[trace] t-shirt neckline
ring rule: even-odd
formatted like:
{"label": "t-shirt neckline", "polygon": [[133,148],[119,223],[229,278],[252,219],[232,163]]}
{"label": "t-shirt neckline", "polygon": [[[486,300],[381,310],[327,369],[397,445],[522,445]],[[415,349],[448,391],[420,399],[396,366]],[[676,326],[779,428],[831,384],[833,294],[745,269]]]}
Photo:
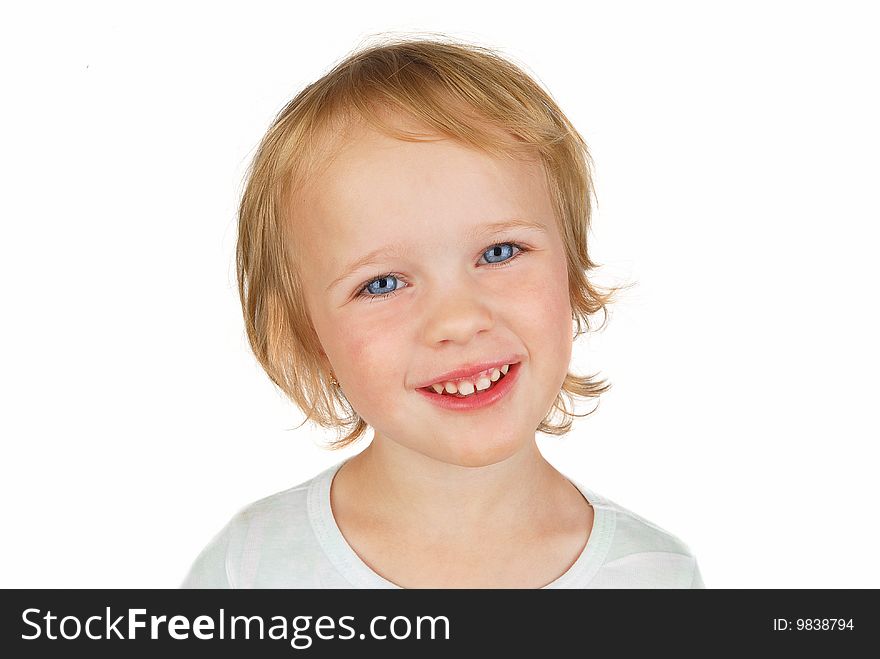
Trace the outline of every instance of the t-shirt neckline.
{"label": "t-shirt neckline", "polygon": [[[369,567],[357,554],[348,543],[339,528],[333,515],[330,499],[330,491],[333,478],[337,471],[351,458],[347,458],[315,476],[308,488],[307,503],[310,522],[323,551],[334,566],[354,588],[370,588],[402,589],[402,587],[386,579]],[[610,546],[615,524],[613,511],[608,508],[604,499],[566,476],[593,507],[594,515],[592,530],[585,546],[573,564],[561,575],[540,589],[575,588],[586,588],[602,564]]]}

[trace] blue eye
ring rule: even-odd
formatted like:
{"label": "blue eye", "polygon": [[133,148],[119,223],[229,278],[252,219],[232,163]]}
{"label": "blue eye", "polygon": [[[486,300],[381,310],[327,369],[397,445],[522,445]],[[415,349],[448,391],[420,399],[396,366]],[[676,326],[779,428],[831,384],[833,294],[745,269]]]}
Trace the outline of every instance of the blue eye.
{"label": "blue eye", "polygon": [[[356,297],[361,298],[366,298],[371,302],[376,299],[390,297],[396,294],[401,288],[405,288],[407,285],[400,275],[393,273],[386,273],[364,283],[359,290]],[[507,265],[520,255],[530,250],[517,243],[508,242],[494,245],[484,251],[482,256],[486,257],[490,267],[503,267]],[[396,286],[395,282],[402,283],[404,286]],[[489,261],[489,259],[500,259],[497,261]]]}
{"label": "blue eye", "polygon": [[[394,281],[401,281],[397,276],[392,273],[389,273],[371,281],[363,288],[369,292],[371,297],[386,297],[398,289],[394,285]],[[391,288],[391,292],[386,292],[385,289]],[[375,283],[377,286],[373,287]]]}
{"label": "blue eye", "polygon": [[505,243],[496,245],[487,250],[483,254],[484,256],[488,254],[492,253],[494,258],[499,258],[507,251],[506,248],[510,248],[510,257],[505,257],[505,260],[513,256],[514,254],[513,249],[516,245],[512,243]]}

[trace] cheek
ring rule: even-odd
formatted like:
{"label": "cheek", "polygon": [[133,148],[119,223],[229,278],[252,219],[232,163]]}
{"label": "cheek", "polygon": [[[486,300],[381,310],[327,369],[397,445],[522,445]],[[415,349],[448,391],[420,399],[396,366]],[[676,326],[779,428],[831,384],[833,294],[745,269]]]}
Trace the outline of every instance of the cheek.
{"label": "cheek", "polygon": [[337,368],[347,398],[358,413],[371,425],[371,412],[382,414],[384,409],[393,405],[393,397],[388,392],[398,392],[403,383],[400,379],[404,370],[399,362],[402,358],[402,349],[404,338],[394,331],[394,323],[379,323],[354,327],[350,324],[336,331],[336,342],[334,354],[330,356]]}
{"label": "cheek", "polygon": [[523,328],[528,327],[527,345],[532,349],[533,362],[531,373],[534,378],[534,417],[539,420],[545,416],[559,393],[571,365],[574,332],[568,283],[567,264],[564,257],[558,257],[543,272],[543,277],[536,277],[534,282],[526,287],[527,291],[522,299],[531,301],[524,309],[524,315],[520,316]]}
{"label": "cheek", "polygon": [[399,354],[402,345],[403,337],[398,324],[390,321],[379,322],[341,322],[337,331],[339,338],[339,346],[346,362],[346,369],[353,375],[363,376],[375,370],[377,374],[381,372],[385,374],[394,370],[392,365],[395,355]]}
{"label": "cheek", "polygon": [[551,344],[560,350],[570,354],[572,338],[572,314],[568,286],[567,266],[564,257],[559,256],[538,271],[529,274],[517,288],[517,301],[513,307],[525,326],[533,328],[530,334],[533,339],[543,345]]}

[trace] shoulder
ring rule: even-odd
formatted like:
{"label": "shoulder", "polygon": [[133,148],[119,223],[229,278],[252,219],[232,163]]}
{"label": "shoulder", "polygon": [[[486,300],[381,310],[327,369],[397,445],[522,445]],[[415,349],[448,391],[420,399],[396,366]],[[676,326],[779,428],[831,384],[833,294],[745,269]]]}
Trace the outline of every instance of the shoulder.
{"label": "shoulder", "polygon": [[600,510],[611,530],[610,539],[601,569],[596,575],[597,587],[634,588],[704,588],[695,554],[688,544],[668,530],[610,499],[591,492],[588,497],[595,508]]}
{"label": "shoulder", "polygon": [[301,521],[306,521],[309,489],[314,479],[311,479],[282,491],[265,497],[248,504],[238,511],[231,519],[228,526],[239,532],[252,532],[255,528],[269,526],[283,518],[286,523]]}
{"label": "shoulder", "polygon": [[302,542],[309,532],[308,498],[309,488],[314,478],[284,490],[265,497],[248,504],[235,513],[222,529],[212,538],[196,558],[182,584],[181,588],[241,588],[252,578],[253,568],[274,551],[280,552],[294,548],[297,542]]}

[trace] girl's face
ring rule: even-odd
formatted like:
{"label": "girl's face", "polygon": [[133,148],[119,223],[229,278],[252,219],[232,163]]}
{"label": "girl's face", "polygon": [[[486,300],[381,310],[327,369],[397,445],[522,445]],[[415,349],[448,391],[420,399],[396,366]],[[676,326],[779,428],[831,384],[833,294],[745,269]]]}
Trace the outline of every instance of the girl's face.
{"label": "girl's face", "polygon": [[[437,460],[461,466],[486,466],[506,459],[534,440],[536,428],[552,406],[567,373],[572,347],[572,323],[565,254],[541,163],[497,159],[449,140],[416,143],[396,140],[361,126],[318,178],[294,199],[296,250],[309,314],[335,377],[351,405],[375,431],[374,441],[392,442]],[[520,360],[518,377],[505,397],[489,407],[464,412],[445,410],[428,401],[416,388],[447,372],[469,364],[504,360],[513,354]],[[535,226],[492,227],[515,220]],[[352,265],[370,255],[369,262]]]}

